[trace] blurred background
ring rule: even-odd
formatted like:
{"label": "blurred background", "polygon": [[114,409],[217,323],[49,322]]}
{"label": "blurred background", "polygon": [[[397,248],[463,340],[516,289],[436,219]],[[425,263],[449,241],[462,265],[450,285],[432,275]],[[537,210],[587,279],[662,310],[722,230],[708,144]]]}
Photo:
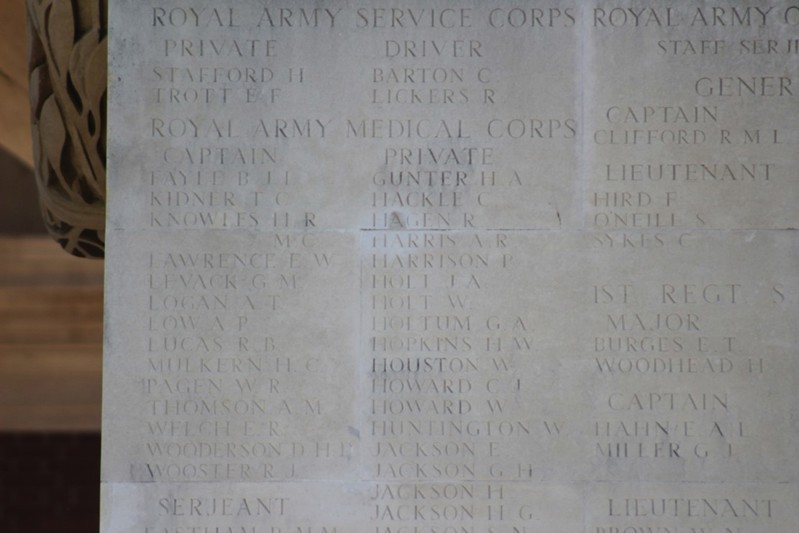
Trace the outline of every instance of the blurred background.
{"label": "blurred background", "polygon": [[99,527],[99,487],[103,261],[76,258],[63,251],[46,233],[39,210],[35,181],[33,177],[25,27],[25,5],[23,0],[0,0],[0,533],[73,532],[96,532]]}

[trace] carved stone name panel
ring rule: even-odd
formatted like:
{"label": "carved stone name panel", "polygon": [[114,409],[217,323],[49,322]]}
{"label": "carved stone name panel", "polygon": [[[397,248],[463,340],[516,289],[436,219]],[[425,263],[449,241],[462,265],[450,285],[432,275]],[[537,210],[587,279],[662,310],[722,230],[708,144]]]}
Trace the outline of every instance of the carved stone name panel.
{"label": "carved stone name panel", "polygon": [[196,2],[121,0],[110,5],[107,268],[102,530],[117,533],[638,533],[792,533],[799,521],[799,364],[797,357],[799,182],[799,7],[791,3],[668,3],[457,1]]}

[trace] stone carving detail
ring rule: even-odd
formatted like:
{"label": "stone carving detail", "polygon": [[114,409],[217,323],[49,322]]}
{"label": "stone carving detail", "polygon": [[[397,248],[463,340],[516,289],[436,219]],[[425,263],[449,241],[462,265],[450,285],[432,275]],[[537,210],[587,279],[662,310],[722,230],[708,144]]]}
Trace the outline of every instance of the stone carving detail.
{"label": "stone carving detail", "polygon": [[104,257],[105,201],[106,178],[105,157],[107,74],[106,4],[104,0],[27,0],[29,32],[29,61],[34,161],[41,208],[47,229],[66,251],[79,257]]}

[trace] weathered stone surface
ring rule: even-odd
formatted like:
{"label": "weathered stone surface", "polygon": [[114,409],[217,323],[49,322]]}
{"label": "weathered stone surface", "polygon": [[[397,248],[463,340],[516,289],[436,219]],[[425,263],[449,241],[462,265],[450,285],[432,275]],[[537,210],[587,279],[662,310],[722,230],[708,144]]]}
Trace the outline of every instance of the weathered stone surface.
{"label": "weathered stone surface", "polygon": [[522,532],[743,531],[787,533],[795,529],[797,478],[797,278],[796,91],[797,41],[791,37],[799,12],[792,6],[566,4],[537,5],[469,2],[380,6],[365,2],[210,5],[127,1],[111,6],[110,102],[109,195],[104,440],[104,531],[381,532]]}
{"label": "weathered stone surface", "polygon": [[75,256],[101,258],[104,252],[106,173],[107,29],[106,0],[82,0],[74,2],[60,2],[49,0],[27,0],[27,8],[30,109],[33,140],[33,160],[42,215],[48,232],[68,252]]}

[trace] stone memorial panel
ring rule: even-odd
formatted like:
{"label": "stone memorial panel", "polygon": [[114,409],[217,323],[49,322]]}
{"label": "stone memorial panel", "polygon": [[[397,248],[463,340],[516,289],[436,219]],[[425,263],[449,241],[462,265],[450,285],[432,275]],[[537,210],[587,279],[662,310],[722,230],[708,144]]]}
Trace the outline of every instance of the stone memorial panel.
{"label": "stone memorial panel", "polygon": [[102,531],[117,533],[572,533],[792,533],[799,522],[799,329],[795,328],[799,299],[799,110],[799,6],[789,2],[527,2],[235,1],[116,0],[109,7],[108,196]]}

